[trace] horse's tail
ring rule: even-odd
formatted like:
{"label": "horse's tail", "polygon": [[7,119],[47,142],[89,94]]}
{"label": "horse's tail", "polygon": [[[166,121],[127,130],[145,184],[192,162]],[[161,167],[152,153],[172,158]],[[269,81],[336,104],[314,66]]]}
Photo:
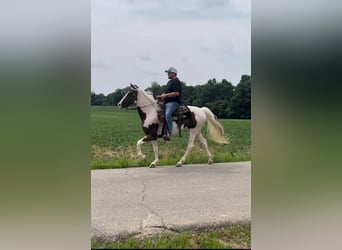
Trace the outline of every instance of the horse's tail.
{"label": "horse's tail", "polygon": [[206,107],[202,107],[201,109],[203,110],[207,118],[208,122],[207,131],[208,129],[208,134],[209,138],[218,143],[223,144],[229,144],[228,140],[224,135],[224,130],[222,126],[219,122],[214,114]]}

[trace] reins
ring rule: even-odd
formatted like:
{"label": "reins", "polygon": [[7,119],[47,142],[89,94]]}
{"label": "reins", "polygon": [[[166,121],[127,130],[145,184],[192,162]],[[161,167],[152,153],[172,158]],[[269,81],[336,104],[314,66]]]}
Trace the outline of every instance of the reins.
{"label": "reins", "polygon": [[150,103],[150,104],[142,106],[138,106],[130,108],[127,109],[131,110],[139,108],[142,108],[154,105],[157,103]]}

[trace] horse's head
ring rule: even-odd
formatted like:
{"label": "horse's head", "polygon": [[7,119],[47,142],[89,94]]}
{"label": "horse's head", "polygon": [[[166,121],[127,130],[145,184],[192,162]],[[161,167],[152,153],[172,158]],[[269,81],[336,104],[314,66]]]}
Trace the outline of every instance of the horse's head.
{"label": "horse's head", "polygon": [[119,101],[118,106],[120,108],[126,108],[136,103],[138,94],[138,90],[139,90],[138,86],[134,85],[131,83],[129,91],[127,92],[123,98]]}

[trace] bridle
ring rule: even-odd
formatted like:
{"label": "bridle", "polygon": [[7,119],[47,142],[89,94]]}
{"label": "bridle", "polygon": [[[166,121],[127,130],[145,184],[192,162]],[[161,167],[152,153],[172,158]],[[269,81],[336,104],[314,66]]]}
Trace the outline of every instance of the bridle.
{"label": "bridle", "polygon": [[[135,102],[137,99],[138,94],[138,90],[134,88],[132,88],[129,90],[131,93],[131,95],[127,97],[129,98],[128,101],[126,99],[126,102],[128,102],[132,101],[133,97]],[[154,105],[157,103],[152,102],[146,105],[139,106],[133,107],[128,107],[131,105],[128,105],[127,109],[131,110],[139,108],[142,108]]]}
{"label": "bridle", "polygon": [[[126,106],[126,109],[130,109],[144,108],[146,107],[155,105],[156,103],[151,100],[147,100],[151,103],[145,105],[139,106],[138,105],[135,107],[129,108],[134,102],[134,101],[136,102],[138,98],[138,92],[139,90],[137,85],[133,85],[131,82],[131,87],[129,91],[126,94],[125,103],[132,103]],[[120,101],[120,105],[122,108],[122,104]],[[147,96],[146,98],[148,99]]]}
{"label": "bridle", "polygon": [[[132,90],[133,89],[129,90],[125,95],[124,100],[121,100],[119,103],[120,107],[122,107],[122,104],[128,103],[132,103],[127,105],[125,105],[127,109],[130,105],[131,105],[137,100],[137,96],[138,94],[136,90]],[[122,102],[123,101],[125,102]]]}
{"label": "bridle", "polygon": [[157,104],[155,103],[151,103],[143,106],[136,106],[140,108],[151,106]]}

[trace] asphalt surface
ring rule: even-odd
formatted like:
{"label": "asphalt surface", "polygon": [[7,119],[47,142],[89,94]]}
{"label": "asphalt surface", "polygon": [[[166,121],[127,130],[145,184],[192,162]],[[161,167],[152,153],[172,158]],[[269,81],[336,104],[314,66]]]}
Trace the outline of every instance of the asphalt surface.
{"label": "asphalt surface", "polygon": [[238,162],[234,163],[217,163],[212,165],[202,164],[191,164],[178,168],[171,166],[165,166],[152,169],[147,167],[106,170],[91,170],[91,239],[103,239],[115,241],[121,237],[132,235],[150,235],[167,231],[182,231],[197,228],[209,227],[217,225],[240,223],[250,223],[251,217],[251,162]]}

